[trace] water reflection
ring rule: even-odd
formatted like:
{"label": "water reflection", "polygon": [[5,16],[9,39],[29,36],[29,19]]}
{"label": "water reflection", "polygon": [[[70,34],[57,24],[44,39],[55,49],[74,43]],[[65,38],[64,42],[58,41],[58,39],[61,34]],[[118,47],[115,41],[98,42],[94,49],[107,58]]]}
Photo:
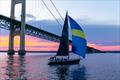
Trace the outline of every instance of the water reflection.
{"label": "water reflection", "polygon": [[[92,54],[88,55],[86,59],[80,62],[80,64],[76,65],[61,65],[63,66],[57,65],[49,66],[48,63],[48,58],[52,56],[44,56],[38,55],[40,54],[33,56],[33,55],[22,57],[18,57],[16,54],[13,58],[13,56],[9,56],[2,54],[4,55],[0,55],[0,80],[120,80],[120,54],[109,54],[111,53],[105,54]],[[7,54],[6,52],[5,54]]]}
{"label": "water reflection", "polygon": [[73,68],[75,69],[71,71],[71,73],[73,80],[87,80],[86,73],[86,69],[84,65],[80,66],[76,65],[79,67],[77,68]]}
{"label": "water reflection", "polygon": [[58,66],[56,69],[56,73],[58,77],[59,80],[67,80],[67,76],[69,75],[68,70],[69,72],[69,66],[68,65],[64,65],[62,66]]}
{"label": "water reflection", "polygon": [[27,80],[26,75],[25,64],[25,60],[24,56],[15,57],[13,56],[8,56],[7,65],[6,70],[6,74],[8,77],[8,79],[6,80]]}
{"label": "water reflection", "polygon": [[50,80],[52,79],[53,80],[87,80],[86,74],[86,70],[85,66],[81,65],[77,64],[79,65],[63,65],[59,66],[61,65],[54,66],[50,66],[50,74],[53,74],[50,76]]}

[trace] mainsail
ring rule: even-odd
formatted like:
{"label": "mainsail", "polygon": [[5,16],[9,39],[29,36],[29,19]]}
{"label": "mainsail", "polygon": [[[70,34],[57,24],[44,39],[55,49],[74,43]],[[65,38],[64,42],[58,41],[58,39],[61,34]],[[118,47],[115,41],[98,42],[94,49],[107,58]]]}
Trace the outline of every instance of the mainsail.
{"label": "mainsail", "polygon": [[65,56],[69,55],[69,46],[68,48],[69,44],[69,39],[68,26],[69,28],[68,21],[68,15],[66,13],[66,18],[65,19],[63,28],[62,35],[59,47],[57,54],[57,56]]}
{"label": "mainsail", "polygon": [[84,58],[85,58],[86,51],[87,45],[86,47],[87,43],[85,37],[84,31],[82,29],[79,25],[80,24],[76,23],[69,15],[69,20],[72,31],[72,52],[81,56]]}

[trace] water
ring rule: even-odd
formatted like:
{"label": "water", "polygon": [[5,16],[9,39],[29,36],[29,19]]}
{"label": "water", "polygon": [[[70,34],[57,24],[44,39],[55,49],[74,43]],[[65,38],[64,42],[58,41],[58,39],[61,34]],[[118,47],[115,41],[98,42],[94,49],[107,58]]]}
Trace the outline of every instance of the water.
{"label": "water", "polygon": [[20,57],[16,55],[14,57],[10,56],[7,56],[6,53],[2,54],[1,52],[0,57],[0,80],[120,80],[120,54],[118,53],[94,54],[88,54],[86,58],[86,59],[81,60],[80,64],[70,65],[57,65],[51,66],[47,65],[48,61],[48,58],[52,55],[46,55],[34,54],[32,53],[28,54],[24,57]]}

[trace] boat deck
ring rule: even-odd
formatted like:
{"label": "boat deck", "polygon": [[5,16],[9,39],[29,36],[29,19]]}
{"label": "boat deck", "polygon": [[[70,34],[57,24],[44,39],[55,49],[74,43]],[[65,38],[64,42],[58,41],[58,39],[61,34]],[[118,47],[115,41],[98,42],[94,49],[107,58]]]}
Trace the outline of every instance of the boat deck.
{"label": "boat deck", "polygon": [[67,58],[62,57],[59,57],[50,59],[49,60],[48,64],[50,65],[61,64],[73,64],[77,63],[78,64],[80,60],[80,58],[78,57],[69,57],[69,59]]}

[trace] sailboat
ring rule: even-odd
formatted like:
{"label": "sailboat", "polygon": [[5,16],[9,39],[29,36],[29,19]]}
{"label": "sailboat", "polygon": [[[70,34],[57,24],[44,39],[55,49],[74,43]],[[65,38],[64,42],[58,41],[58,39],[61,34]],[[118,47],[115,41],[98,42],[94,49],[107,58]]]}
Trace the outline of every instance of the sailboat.
{"label": "sailboat", "polygon": [[[75,20],[69,16],[68,17],[68,13],[66,13],[66,15],[63,28],[62,33],[61,39],[60,42],[59,48],[56,55],[52,57],[50,57],[48,64],[48,65],[63,64],[70,64],[79,63],[81,58],[85,58],[86,52],[87,44],[84,31],[83,30]],[[77,55],[79,56],[75,57],[77,56],[73,57],[75,56],[71,53],[69,53],[69,29],[71,26],[72,40],[72,52]]]}

